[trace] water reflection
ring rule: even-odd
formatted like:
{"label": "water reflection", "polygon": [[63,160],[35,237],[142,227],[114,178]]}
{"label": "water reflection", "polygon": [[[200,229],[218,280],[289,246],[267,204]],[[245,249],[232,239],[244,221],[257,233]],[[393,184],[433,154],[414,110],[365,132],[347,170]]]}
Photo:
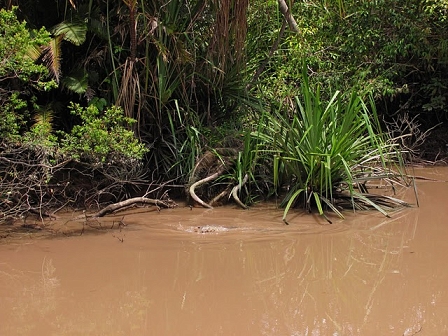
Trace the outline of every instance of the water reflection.
{"label": "water reflection", "polygon": [[[448,332],[448,293],[446,288],[448,273],[444,258],[448,250],[446,240],[448,229],[444,223],[443,198],[448,197],[448,187],[444,184],[423,184],[421,188],[421,208],[402,211],[389,219],[370,213],[356,215],[330,226],[319,226],[301,217],[288,227],[277,224],[278,212],[242,212],[235,210],[201,213],[197,216],[188,210],[134,215],[132,229],[122,233],[123,243],[111,235],[74,237],[66,239],[35,241],[27,245],[0,245],[0,297],[1,335],[408,335],[442,335]],[[185,227],[203,225],[205,221],[245,229],[229,231],[224,234],[203,234],[184,231]]]}

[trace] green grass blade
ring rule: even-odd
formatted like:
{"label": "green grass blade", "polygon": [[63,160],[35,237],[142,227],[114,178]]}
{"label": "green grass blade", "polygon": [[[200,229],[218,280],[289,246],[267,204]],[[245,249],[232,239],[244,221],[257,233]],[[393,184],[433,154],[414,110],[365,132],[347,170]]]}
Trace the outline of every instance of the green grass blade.
{"label": "green grass blade", "polygon": [[296,191],[295,191],[289,199],[287,204],[286,204],[283,216],[283,221],[286,221],[286,217],[292,205],[297,198],[304,190],[305,189],[300,189]]}

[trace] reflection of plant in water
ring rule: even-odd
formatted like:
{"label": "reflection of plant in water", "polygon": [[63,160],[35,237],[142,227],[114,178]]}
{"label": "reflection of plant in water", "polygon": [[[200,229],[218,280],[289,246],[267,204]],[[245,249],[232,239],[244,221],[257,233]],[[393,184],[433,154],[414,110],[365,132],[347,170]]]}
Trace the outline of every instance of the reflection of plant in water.
{"label": "reflection of plant in water", "polygon": [[[280,258],[274,258],[270,255],[256,256],[251,264],[255,268],[251,271],[257,278],[255,289],[265,301],[266,311],[259,322],[262,334],[268,335],[277,334],[306,335],[331,335],[367,334],[375,321],[384,314],[382,307],[403,293],[397,292],[390,293],[387,287],[391,284],[386,280],[397,279],[401,273],[400,265],[407,246],[414,236],[418,218],[407,212],[393,219],[388,219],[375,226],[371,223],[378,223],[380,218],[370,220],[371,216],[352,222],[352,232],[348,232],[343,235],[331,234],[301,236],[289,243],[280,240],[281,247],[273,248],[274,251],[284,250],[284,255]],[[390,322],[397,328],[403,328],[402,333],[409,327],[402,321]],[[422,319],[418,319],[411,329],[417,331]],[[416,316],[416,312],[406,310],[407,317]],[[273,253],[266,250],[263,254]]]}
{"label": "reflection of plant in water", "polygon": [[48,259],[44,258],[41,267],[41,277],[40,281],[33,286],[24,289],[24,296],[33,298],[29,303],[31,305],[31,309],[37,312],[43,316],[48,314],[51,312],[56,310],[55,290],[59,285],[59,281],[55,274],[56,270],[53,264],[52,259]]}
{"label": "reflection of plant in water", "polygon": [[52,259],[47,260],[45,257],[42,264],[42,277],[41,281],[42,289],[45,294],[51,294],[54,290],[55,288],[59,286],[59,280],[55,275],[56,268],[53,266]]}
{"label": "reflection of plant in water", "polygon": [[148,319],[148,312],[152,302],[148,299],[149,295],[147,292],[147,288],[143,287],[140,291],[128,291],[125,293],[125,297],[119,309],[121,314],[128,322],[130,330],[134,331],[140,329],[145,325],[144,321]]}
{"label": "reflection of plant in water", "polygon": [[[24,288],[20,291],[22,295],[12,299],[14,301],[11,315],[6,318],[8,322],[3,325],[4,330],[0,328],[0,332],[8,332],[8,326],[14,326],[14,334],[27,333],[35,328],[34,320],[47,317],[55,312],[57,307],[56,300],[56,290],[59,286],[59,280],[55,274],[56,270],[51,259],[44,258],[41,267],[40,278],[37,282],[32,275],[28,276],[23,272],[13,269],[8,276],[11,282],[18,283]],[[29,285],[24,284],[29,282]]]}
{"label": "reflection of plant in water", "polygon": [[62,318],[64,325],[59,328],[60,335],[111,335],[140,335],[142,331],[147,329],[149,310],[151,305],[150,294],[145,286],[135,291],[123,291],[111,301],[107,299],[104,303],[97,297],[93,300],[85,302],[78,302],[75,308],[69,312],[65,312]]}

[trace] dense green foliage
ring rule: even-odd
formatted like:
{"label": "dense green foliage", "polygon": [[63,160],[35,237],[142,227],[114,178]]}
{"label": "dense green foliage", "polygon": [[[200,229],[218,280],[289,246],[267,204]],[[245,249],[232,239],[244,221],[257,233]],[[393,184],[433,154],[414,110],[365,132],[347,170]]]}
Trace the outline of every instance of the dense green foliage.
{"label": "dense green foliage", "polygon": [[[293,6],[300,29],[300,34],[292,34],[287,31],[280,40],[280,45],[269,61],[269,65],[260,77],[262,92],[272,98],[277,97],[293,96],[300,84],[301,62],[306,59],[309,66],[310,80],[333,90],[346,90],[356,86],[361,94],[373,93],[381,109],[387,115],[408,112],[413,115],[420,114],[425,122],[434,122],[447,119],[445,113],[448,83],[445,75],[448,64],[448,44],[447,5],[446,1],[430,1],[410,0],[398,2],[393,0],[365,1],[296,1]],[[281,23],[275,16],[265,17],[275,11],[276,1],[267,1],[264,5],[254,6],[253,35],[263,34],[263,38],[259,36],[249,40],[255,43],[254,50],[261,48],[267,53],[270,47],[265,41],[269,41],[273,44],[279,33]],[[265,25],[260,29],[258,25],[259,21]],[[263,20],[255,19],[262,16]]]}
{"label": "dense green foliage", "polygon": [[[0,63],[0,80],[3,84],[0,93],[0,100],[2,104],[0,115],[3,121],[0,125],[0,138],[5,141],[21,141],[26,145],[45,147],[56,156],[62,154],[66,157],[87,162],[106,162],[113,163],[127,157],[140,160],[146,151],[143,145],[135,138],[134,133],[124,126],[134,124],[135,120],[125,117],[121,108],[114,106],[104,109],[105,100],[94,99],[88,107],[83,108],[78,104],[71,103],[67,108],[80,119],[81,123],[75,126],[67,133],[62,131],[58,133],[53,130],[54,112],[44,109],[36,104],[40,91],[47,91],[56,88],[56,81],[49,79],[49,68],[39,61],[40,57],[45,58],[45,52],[51,42],[49,33],[43,27],[39,30],[29,30],[26,26],[26,22],[18,22],[15,9],[11,11],[0,10],[0,56],[4,61]],[[65,38],[73,42],[76,34],[66,25],[58,25],[58,34],[63,34]],[[34,120],[26,120],[29,106],[33,108]],[[27,122],[32,124],[28,131],[26,127]],[[94,103],[100,104],[101,111]]]}
{"label": "dense green foliage", "polygon": [[50,89],[46,82],[41,80],[43,76],[47,74],[45,66],[36,64],[35,61],[38,53],[37,49],[49,41],[49,33],[43,28],[39,30],[28,30],[26,26],[26,22],[19,22],[16,17],[15,10],[9,11],[2,9],[0,12],[0,26],[1,30],[0,39],[0,56],[2,60],[0,70],[0,77],[3,81],[9,79],[16,78],[24,82],[31,81],[36,87],[44,89]]}
{"label": "dense green foliage", "polygon": [[0,121],[0,139],[5,138],[10,138],[18,135],[21,128],[26,121],[26,116],[29,111],[29,107],[36,99],[36,90],[48,90],[54,87],[54,82],[47,78],[48,71],[46,67],[35,62],[39,54],[39,47],[49,41],[49,34],[45,29],[35,30],[28,30],[26,26],[26,22],[19,22],[16,17],[15,10],[9,11],[1,9],[0,14],[0,61]]}
{"label": "dense green foliage", "polygon": [[61,145],[61,150],[63,154],[78,159],[83,159],[83,161],[98,163],[118,164],[129,159],[141,159],[146,151],[145,147],[135,137],[133,132],[123,126],[135,123],[134,119],[124,117],[123,112],[119,107],[114,106],[104,110],[101,114],[99,109],[94,104],[84,109],[77,104],[71,105],[72,113],[80,117],[82,123],[74,126],[69,134],[64,133]]}
{"label": "dense green foliage", "polygon": [[399,2],[391,0],[286,1],[297,24],[298,32],[291,29],[281,12],[278,1],[182,0],[121,1],[99,0],[65,1],[64,6],[54,0],[22,1],[17,9],[9,8],[11,1],[0,1],[6,10],[0,10],[0,119],[0,140],[5,147],[22,145],[27,148],[36,148],[46,164],[58,164],[62,158],[87,165],[94,170],[101,167],[145,165],[146,177],[188,185],[202,155],[218,148],[230,148],[232,155],[222,159],[227,170],[215,184],[230,185],[233,194],[240,193],[249,203],[259,195],[269,196],[277,193],[283,183],[292,187],[284,205],[288,208],[305,193],[309,208],[310,195],[314,195],[315,203],[322,213],[322,202],[334,208],[333,194],[342,183],[353,198],[358,167],[364,162],[383,164],[389,157],[389,135],[382,131],[378,120],[389,120],[399,115],[419,116],[427,127],[446,120],[448,53],[447,1],[409,0]]}

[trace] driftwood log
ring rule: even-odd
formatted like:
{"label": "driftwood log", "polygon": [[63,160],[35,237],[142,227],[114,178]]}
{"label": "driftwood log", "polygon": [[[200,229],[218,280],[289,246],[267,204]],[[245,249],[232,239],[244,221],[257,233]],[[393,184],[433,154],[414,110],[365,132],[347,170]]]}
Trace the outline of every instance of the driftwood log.
{"label": "driftwood log", "polygon": [[118,210],[122,208],[127,207],[134,204],[151,204],[160,207],[169,208],[173,208],[178,205],[174,201],[170,200],[164,200],[154,199],[143,197],[136,197],[132,198],[106,206],[106,207],[94,214],[87,216],[90,217],[102,217],[105,215]]}

